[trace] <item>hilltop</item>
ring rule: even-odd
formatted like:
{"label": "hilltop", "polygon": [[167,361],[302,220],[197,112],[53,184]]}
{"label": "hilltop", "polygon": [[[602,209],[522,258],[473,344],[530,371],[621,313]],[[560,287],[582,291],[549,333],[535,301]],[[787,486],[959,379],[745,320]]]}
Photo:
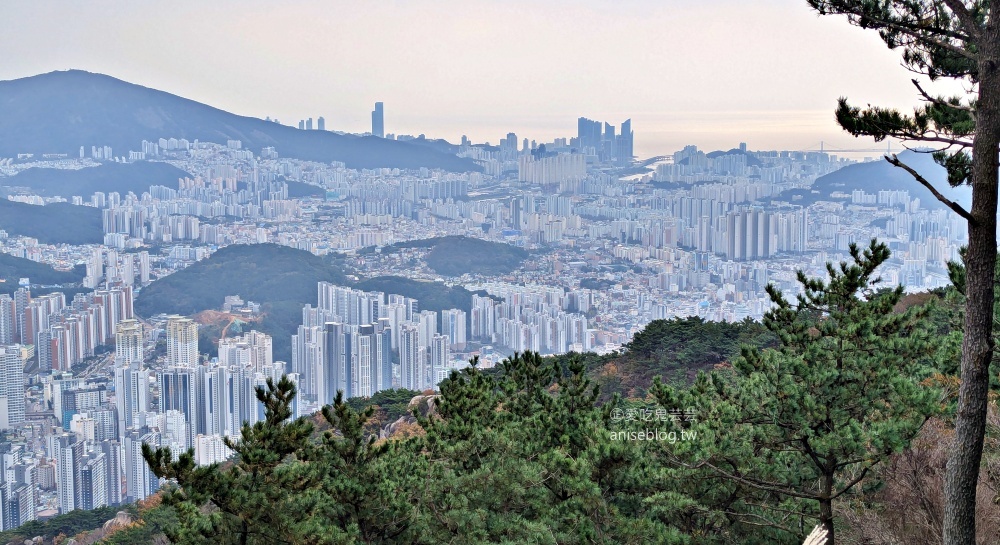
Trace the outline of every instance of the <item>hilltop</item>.
{"label": "hilltop", "polygon": [[459,286],[449,286],[439,282],[420,281],[394,276],[376,277],[353,282],[346,276],[344,263],[339,255],[319,257],[305,251],[273,244],[236,245],[223,248],[211,256],[169,276],[155,281],[140,292],[135,301],[136,313],[146,317],[161,314],[200,315],[199,320],[203,322],[201,345],[203,351],[210,353],[221,332],[229,322],[229,315],[207,312],[221,307],[225,296],[234,295],[262,304],[263,317],[247,326],[272,335],[275,359],[289,361],[291,351],[289,338],[301,323],[302,305],[317,303],[317,282],[327,281],[368,291],[380,291],[418,299],[421,310],[439,311],[454,308],[462,309],[471,317],[471,292]]}
{"label": "hilltop", "polygon": [[33,237],[45,244],[99,244],[103,242],[103,232],[101,211],[96,208],[65,203],[56,203],[40,206],[11,201],[0,197],[0,230],[5,230],[8,234]]}
{"label": "hilltop", "polygon": [[[84,271],[77,269],[73,271],[59,271],[45,264],[14,256],[4,253],[0,253],[0,293],[13,293],[18,287],[18,279],[23,278],[29,278],[33,285],[70,285],[79,283],[84,275]],[[32,289],[33,294],[37,290]]]}
{"label": "hilltop", "polygon": [[[870,194],[876,194],[881,190],[908,190],[911,198],[919,198],[921,207],[932,210],[945,209],[945,205],[936,199],[927,188],[915,181],[911,175],[902,169],[893,166],[883,159],[856,164],[845,167],[817,179],[810,190],[791,190],[782,194],[782,198],[791,199],[794,195],[802,198],[795,203],[807,205],[820,200],[840,200],[850,202],[850,194],[855,190],[863,190]],[[931,154],[908,151],[898,154],[900,160],[913,168],[937,188],[943,195],[967,208],[971,205],[971,188],[967,186],[953,188],[949,186],[945,169],[933,161]],[[829,195],[835,192],[847,193],[847,198],[833,198]]]}
{"label": "hilltop", "polygon": [[135,300],[136,311],[146,317],[160,313],[190,315],[205,310],[221,307],[225,295],[238,295],[245,300],[253,301],[316,300],[316,283],[320,281],[343,281],[342,270],[330,259],[316,256],[308,252],[275,244],[257,244],[228,246],[182,270],[154,282],[145,288]]}
{"label": "hilltop", "polygon": [[189,267],[154,282],[141,291],[135,301],[135,312],[146,317],[162,313],[169,314],[191,315],[207,310],[221,308],[225,295],[238,295],[245,300],[261,303],[264,315],[257,328],[274,338],[274,355],[276,359],[290,360],[290,336],[300,322],[302,305],[317,303],[317,285],[318,281],[345,282],[342,264],[334,256],[319,257],[305,251],[274,244],[228,246]]}
{"label": "hilltop", "polygon": [[423,259],[435,273],[447,276],[460,276],[464,274],[488,274],[493,275],[510,273],[522,264],[530,255],[528,251],[512,245],[463,236],[448,236],[403,242],[383,248],[382,253],[393,252],[400,248],[426,248],[430,250]]}
{"label": "hilltop", "polygon": [[20,187],[29,188],[38,194],[46,197],[59,196],[66,198],[73,196],[81,196],[86,200],[95,192],[117,192],[124,197],[129,191],[139,196],[149,191],[150,186],[160,185],[175,189],[178,185],[178,179],[192,175],[167,163],[153,162],[119,163],[108,162],[92,167],[77,169],[31,168],[9,178],[0,178],[0,186]]}
{"label": "hilltop", "polygon": [[127,155],[127,150],[138,150],[142,140],[156,141],[163,136],[221,143],[234,139],[242,141],[243,147],[257,152],[264,147],[273,146],[281,156],[323,162],[342,161],[350,168],[440,168],[452,171],[481,171],[474,162],[445,153],[432,146],[323,131],[306,131],[264,120],[238,115],[165,92],[133,84],[105,75],[70,69],[0,83],[0,101],[4,114],[0,120],[0,157],[13,157],[20,153],[59,153],[77,157],[80,146],[109,145],[116,156]]}

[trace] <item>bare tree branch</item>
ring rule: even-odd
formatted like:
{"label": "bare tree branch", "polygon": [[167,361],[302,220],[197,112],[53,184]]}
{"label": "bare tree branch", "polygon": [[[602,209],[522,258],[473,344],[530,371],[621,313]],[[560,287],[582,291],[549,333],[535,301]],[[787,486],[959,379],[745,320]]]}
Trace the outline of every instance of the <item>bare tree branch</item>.
{"label": "bare tree branch", "polygon": [[961,206],[945,197],[928,181],[911,167],[901,162],[895,154],[890,155],[886,155],[885,158],[889,163],[906,171],[920,183],[930,190],[933,195],[941,202],[965,219],[971,224],[978,224],[972,215]]}

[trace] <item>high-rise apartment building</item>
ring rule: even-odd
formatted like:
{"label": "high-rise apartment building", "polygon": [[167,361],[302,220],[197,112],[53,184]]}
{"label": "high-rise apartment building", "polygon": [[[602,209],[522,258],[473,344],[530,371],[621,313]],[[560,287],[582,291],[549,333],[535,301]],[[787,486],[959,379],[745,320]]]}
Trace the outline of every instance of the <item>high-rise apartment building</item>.
{"label": "high-rise apartment building", "polygon": [[174,366],[182,366],[193,367],[197,365],[199,360],[198,349],[198,324],[189,318],[178,316],[169,316],[167,324],[167,348],[168,364]]}
{"label": "high-rise apartment building", "polygon": [[14,302],[14,318],[16,325],[14,336],[14,342],[18,342],[24,344],[31,344],[32,341],[24,339],[24,313],[31,299],[29,290],[22,287],[15,291],[13,298]]}
{"label": "high-rise apartment building", "polygon": [[431,340],[430,351],[430,372],[432,381],[430,386],[436,388],[439,382],[447,377],[449,361],[451,356],[450,349],[450,339],[445,335],[436,334]]}
{"label": "high-rise apartment building", "polygon": [[427,387],[427,381],[425,376],[426,352],[419,346],[419,328],[413,324],[406,324],[400,327],[398,346],[400,369],[400,387],[420,391]]}
{"label": "high-rise apartment building", "polygon": [[441,311],[441,334],[449,336],[452,349],[459,350],[464,349],[467,342],[466,327],[466,312],[459,309],[449,309]]}
{"label": "high-rise apartment building", "polygon": [[25,388],[23,368],[24,363],[21,352],[21,346],[17,345],[0,346],[0,429],[11,429],[25,422]]}
{"label": "high-rise apartment building", "polygon": [[136,320],[123,320],[117,324],[115,332],[115,342],[116,354],[115,358],[116,366],[123,367],[141,367],[143,362],[144,355],[143,350],[143,335],[142,324]]}
{"label": "high-rise apartment building", "polygon": [[0,345],[6,345],[13,344],[16,332],[16,325],[14,301],[8,294],[0,294]]}
{"label": "high-rise apartment building", "polygon": [[124,437],[123,444],[127,490],[127,495],[131,501],[139,501],[155,493],[159,488],[159,480],[149,467],[142,455],[142,444],[147,444],[155,448],[160,446],[160,435],[144,428],[140,430],[132,430]]}

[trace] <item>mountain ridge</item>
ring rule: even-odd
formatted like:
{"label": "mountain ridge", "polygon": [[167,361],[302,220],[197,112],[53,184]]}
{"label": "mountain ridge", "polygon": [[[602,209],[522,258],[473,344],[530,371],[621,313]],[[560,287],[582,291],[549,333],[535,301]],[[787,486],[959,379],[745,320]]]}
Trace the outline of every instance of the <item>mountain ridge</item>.
{"label": "mountain ridge", "polygon": [[327,131],[307,131],[247,116],[243,116],[166,92],[123,81],[111,76],[78,70],[52,72],[13,80],[0,81],[0,109],[6,113],[0,120],[0,157],[13,157],[20,153],[57,153],[77,157],[80,146],[111,146],[114,155],[119,156],[140,148],[141,141],[172,137],[223,143],[230,139],[241,140],[244,147],[259,152],[260,148],[273,146],[281,156],[321,162],[342,161],[350,168],[440,168],[452,171],[481,171],[474,162],[448,154],[429,146],[365,136],[345,135]]}

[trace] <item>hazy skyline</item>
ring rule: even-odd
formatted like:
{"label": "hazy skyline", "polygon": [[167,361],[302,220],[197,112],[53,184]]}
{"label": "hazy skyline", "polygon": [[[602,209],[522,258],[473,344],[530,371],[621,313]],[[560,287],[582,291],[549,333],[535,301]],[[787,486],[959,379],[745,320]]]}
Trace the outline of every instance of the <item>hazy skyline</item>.
{"label": "hazy skyline", "polygon": [[618,124],[629,116],[634,121],[636,153],[641,157],[670,153],[691,142],[707,149],[731,147],[744,140],[751,149],[805,149],[825,140],[828,147],[873,147],[842,132],[832,118],[837,97],[845,95],[857,102],[909,108],[918,98],[896,52],[887,50],[875,33],[853,28],[843,18],[817,16],[803,0],[717,1],[528,2],[517,0],[502,2],[444,0],[433,2],[381,2],[377,4],[320,1],[172,3],[169,9],[144,3],[99,1],[83,4],[6,1],[0,11],[10,24],[0,38],[0,79],[13,79],[56,70],[83,69],[166,91],[242,115],[276,118],[288,126],[308,117],[325,117],[327,129],[367,132],[374,101],[385,102],[385,132],[428,135],[457,142],[461,135],[495,144],[509,131],[538,141],[575,134],[578,115]]}

